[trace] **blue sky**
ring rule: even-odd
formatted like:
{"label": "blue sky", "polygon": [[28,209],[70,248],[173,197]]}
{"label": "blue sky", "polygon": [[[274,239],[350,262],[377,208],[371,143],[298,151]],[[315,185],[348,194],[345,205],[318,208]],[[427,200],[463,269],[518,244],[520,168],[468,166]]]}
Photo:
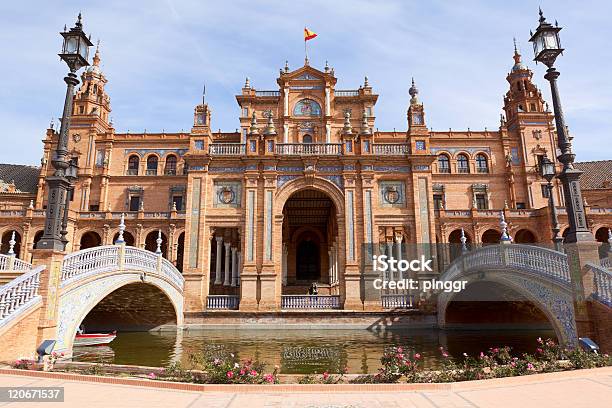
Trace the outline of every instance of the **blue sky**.
{"label": "blue sky", "polygon": [[60,117],[65,89],[62,79],[68,69],[57,57],[61,44],[59,32],[65,24],[71,27],[79,10],[83,12],[85,31],[101,41],[102,68],[107,76],[116,131],[178,131],[191,128],[193,106],[201,100],[202,84],[206,83],[207,99],[213,110],[212,128],[230,131],[238,127],[238,110],[235,98],[248,75],[256,89],[276,89],[276,76],[287,58],[291,69],[303,65],[303,29],[305,25],[320,35],[309,43],[310,64],[321,69],[327,59],[334,68],[340,89],[357,89],[366,74],[375,92],[380,94],[376,110],[379,130],[405,130],[410,78],[414,76],[427,112],[428,125],[435,130],[497,128],[507,84],[505,77],[512,64],[512,37],[516,37],[525,62],[535,71],[534,79],[550,102],[548,83],[543,79],[544,67],[533,64],[528,35],[537,25],[537,7],[541,5],[549,21],[559,20],[565,55],[558,60],[562,101],[578,161],[611,159],[610,136],[612,128],[612,87],[609,74],[612,70],[611,27],[612,2],[564,1],[365,1],[201,1],[158,0],[142,1],[107,0],[103,1],[7,1],[0,3],[0,84],[0,122],[2,126],[0,162],[38,164],[43,151],[41,140],[52,117]]}

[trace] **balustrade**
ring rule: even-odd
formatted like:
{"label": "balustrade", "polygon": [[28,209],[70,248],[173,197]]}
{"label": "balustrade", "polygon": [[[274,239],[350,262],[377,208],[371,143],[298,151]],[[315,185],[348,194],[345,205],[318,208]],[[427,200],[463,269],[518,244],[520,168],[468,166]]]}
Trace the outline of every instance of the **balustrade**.
{"label": "balustrade", "polygon": [[359,96],[359,91],[357,90],[336,90],[335,89],[334,94],[336,97],[348,97]]}
{"label": "balustrade", "polygon": [[611,307],[612,307],[612,272],[596,265],[590,263],[586,263],[593,273],[593,277],[595,290],[595,298],[601,302]]}
{"label": "balustrade", "polygon": [[387,144],[375,143],[373,146],[373,153],[376,155],[405,155],[410,153],[410,144]]}
{"label": "balustrade", "polygon": [[340,308],[340,299],[338,295],[283,295],[281,298],[281,309],[336,309]]}
{"label": "balustrade", "polygon": [[235,156],[244,155],[246,151],[245,144],[239,143],[213,143],[209,145],[209,155],[226,156]]}
{"label": "balustrade", "polygon": [[65,257],[62,263],[61,280],[62,286],[71,281],[91,274],[109,271],[118,268],[118,246],[101,246],[87,249],[70,254]]}
{"label": "balustrade", "polygon": [[276,144],[276,154],[285,155],[339,155],[341,154],[341,144],[333,143],[316,143],[310,144],[288,143],[283,144]]}
{"label": "balustrade", "polygon": [[40,275],[46,266],[42,265],[28,272],[27,272],[0,288],[0,327],[5,324],[29,306],[41,298],[38,292],[40,283]]}
{"label": "balustrade", "polygon": [[29,263],[19,259],[14,256],[0,254],[0,270],[23,271],[27,271],[32,269],[32,265]]}
{"label": "balustrade", "polygon": [[382,307],[386,309],[409,309],[414,307],[414,295],[400,294],[382,294],[381,299]]}
{"label": "balustrade", "polygon": [[280,91],[256,91],[255,94],[259,97],[279,97],[280,95]]}
{"label": "balustrade", "polygon": [[234,310],[238,309],[239,305],[239,297],[234,295],[208,295],[207,298],[207,309],[218,310]]}

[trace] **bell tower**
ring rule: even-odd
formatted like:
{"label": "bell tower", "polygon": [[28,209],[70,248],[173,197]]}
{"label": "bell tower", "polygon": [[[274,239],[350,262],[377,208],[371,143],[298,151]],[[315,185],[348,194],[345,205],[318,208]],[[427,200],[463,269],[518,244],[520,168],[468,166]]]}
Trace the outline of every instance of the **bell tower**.
{"label": "bell tower", "polygon": [[419,91],[415,84],[414,77],[408,94],[411,96],[409,107],[407,111],[408,131],[408,136],[413,154],[428,154],[429,150],[429,132],[426,126],[425,121],[424,107],[418,98]]}
{"label": "bell tower", "polygon": [[100,68],[100,58],[99,41],[93,59],[93,64],[87,68],[81,76],[82,84],[76,94],[74,102],[72,123],[87,122],[95,126],[99,132],[107,131],[112,127],[109,123],[109,116],[111,111],[110,98],[104,89],[108,81]]}

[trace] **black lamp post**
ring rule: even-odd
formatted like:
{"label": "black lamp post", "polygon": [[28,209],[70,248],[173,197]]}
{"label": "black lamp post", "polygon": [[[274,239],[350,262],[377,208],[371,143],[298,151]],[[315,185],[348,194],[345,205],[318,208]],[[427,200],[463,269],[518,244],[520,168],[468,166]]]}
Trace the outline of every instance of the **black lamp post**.
{"label": "black lamp post", "polygon": [[545,77],[550,83],[557,133],[557,141],[559,153],[558,160],[563,164],[563,168],[558,177],[561,181],[563,186],[563,191],[569,224],[569,230],[564,242],[571,243],[589,241],[594,241],[594,237],[588,228],[579,179],[582,171],[575,169],[573,165],[575,157],[573,153],[570,139],[567,132],[557,84],[557,79],[560,74],[553,66],[556,59],[564,51],[560,44],[559,33],[561,29],[555,22],[555,27],[547,22],[540,8],[539,25],[534,33],[532,33],[529,41],[533,43],[535,57],[534,61],[544,63],[548,68]]}
{"label": "black lamp post", "polygon": [[74,192],[74,183],[78,177],[78,167],[75,159],[69,160],[69,166],[65,172],[65,176],[69,183],[69,185],[66,193],[61,230],[60,233],[62,242],[63,242],[65,246],[68,242],[67,236],[68,232],[67,228],[68,222],[69,204]]}
{"label": "black lamp post", "polygon": [[57,147],[54,152],[52,163],[55,170],[54,175],[46,178],[48,189],[48,198],[44,233],[36,248],[41,249],[50,249],[60,251],[64,250],[67,242],[65,238],[67,233],[61,234],[67,228],[62,228],[64,214],[67,214],[67,194],[71,187],[71,180],[66,176],[76,176],[76,172],[68,174],[70,170],[70,163],[67,159],[68,132],[71,118],[74,93],[74,87],[80,83],[75,72],[81,68],[89,65],[88,58],[89,47],[93,45],[82,29],[81,13],[79,15],[75,26],[69,30],[60,33],[64,40],[62,50],[59,56],[68,66],[70,71],[64,79],[67,87]]}
{"label": "black lamp post", "polygon": [[552,179],[556,176],[555,165],[548,157],[544,156],[540,164],[540,170],[541,176],[547,180],[548,203],[551,214],[553,238],[552,239],[556,251],[562,252],[563,250],[562,241],[563,243],[563,237],[559,235],[560,230],[559,226],[557,213],[553,196],[553,188]]}

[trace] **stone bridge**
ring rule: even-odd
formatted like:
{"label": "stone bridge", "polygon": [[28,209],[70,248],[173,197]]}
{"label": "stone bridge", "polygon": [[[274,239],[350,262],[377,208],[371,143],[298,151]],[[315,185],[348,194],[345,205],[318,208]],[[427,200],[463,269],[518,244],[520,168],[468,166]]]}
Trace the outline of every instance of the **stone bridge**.
{"label": "stone bridge", "polygon": [[[574,295],[567,255],[550,249],[530,245],[502,244],[487,246],[464,253],[452,263],[439,279],[446,281],[467,280],[467,287],[474,282],[492,282],[510,289],[529,300],[547,317],[560,341],[569,345],[577,344],[577,332],[574,305]],[[610,305],[612,284],[612,274],[606,269],[594,264],[588,264],[587,267],[592,274],[595,288],[594,300]],[[440,327],[445,327],[447,323],[447,309],[449,304],[455,297],[456,293],[441,293],[437,299],[438,322]]]}
{"label": "stone bridge", "polygon": [[92,309],[114,291],[131,284],[142,284],[154,286],[165,295],[173,306],[177,326],[183,325],[183,292],[184,280],[181,274],[169,261],[158,254],[138,248],[121,245],[110,245],[83,250],[64,256],[59,274],[50,273],[50,277],[57,276],[57,282],[50,284],[47,293],[41,293],[39,289],[42,285],[42,274],[48,267],[44,265],[35,267],[0,288],[0,336],[4,336],[9,328],[25,317],[32,315],[42,322],[47,317],[34,313],[43,306],[44,301],[55,303],[55,307],[47,307],[45,313],[55,316],[54,320],[56,345],[55,351],[71,355],[74,337],[80,324]]}

